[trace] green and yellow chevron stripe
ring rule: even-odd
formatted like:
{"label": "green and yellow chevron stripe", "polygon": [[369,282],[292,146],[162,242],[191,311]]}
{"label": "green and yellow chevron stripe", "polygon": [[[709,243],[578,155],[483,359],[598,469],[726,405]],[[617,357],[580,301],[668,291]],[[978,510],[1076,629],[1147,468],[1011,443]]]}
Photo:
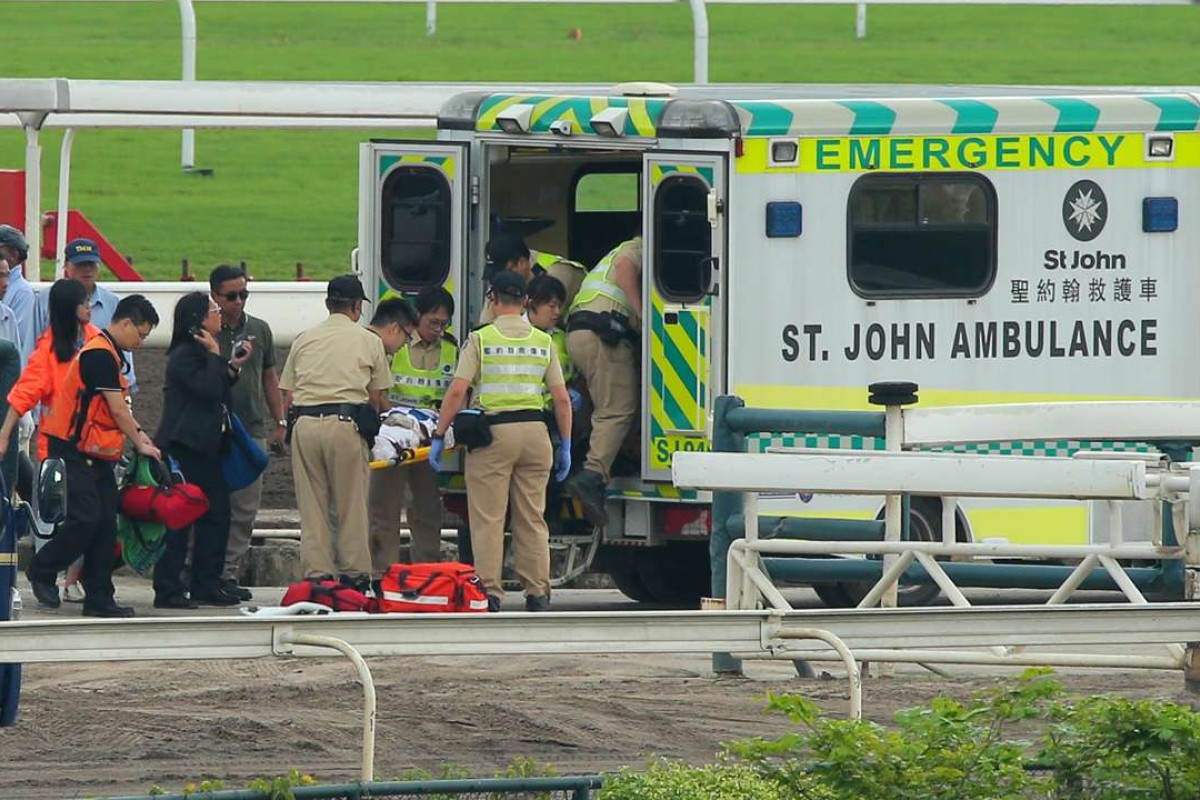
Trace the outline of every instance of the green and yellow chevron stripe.
{"label": "green and yellow chevron stripe", "polygon": [[382,156],[379,160],[379,172],[381,176],[397,164],[427,164],[438,168],[450,179],[454,179],[456,167],[456,160],[453,156],[441,155],[406,154],[398,156]]}
{"label": "green and yellow chevron stripe", "polygon": [[476,131],[499,131],[498,116],[505,110],[519,104],[532,105],[529,133],[548,133],[552,123],[562,120],[571,122],[574,132],[584,135],[596,135],[590,124],[591,117],[609,107],[628,108],[624,131],[625,136],[655,136],[665,101],[660,99],[533,95],[516,94],[512,95],[493,95],[482,102],[476,124]]}

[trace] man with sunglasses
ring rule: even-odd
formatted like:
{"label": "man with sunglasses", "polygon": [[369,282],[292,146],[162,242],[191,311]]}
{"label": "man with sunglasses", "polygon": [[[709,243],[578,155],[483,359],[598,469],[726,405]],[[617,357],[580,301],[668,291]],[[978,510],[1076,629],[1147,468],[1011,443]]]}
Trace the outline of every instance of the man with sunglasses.
{"label": "man with sunglasses", "polygon": [[[272,330],[267,322],[245,312],[249,294],[247,278],[242,268],[222,263],[213,269],[209,278],[211,295],[220,310],[222,326],[217,338],[222,358],[230,359],[239,341],[253,341],[253,349],[232,389],[232,409],[261,447],[277,450],[282,447],[286,429],[276,363]],[[251,543],[251,535],[261,501],[262,475],[253,484],[230,495],[231,519],[225,561],[224,590],[244,601],[252,599],[251,592],[238,584],[243,561]]]}

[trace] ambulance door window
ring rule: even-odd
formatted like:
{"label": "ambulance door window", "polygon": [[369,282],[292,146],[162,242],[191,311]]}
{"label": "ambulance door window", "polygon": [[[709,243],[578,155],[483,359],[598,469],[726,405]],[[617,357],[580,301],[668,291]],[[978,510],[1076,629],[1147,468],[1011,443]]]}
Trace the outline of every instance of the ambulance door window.
{"label": "ambulance door window", "polygon": [[664,179],[655,193],[655,212],[654,259],[656,283],[663,298],[669,301],[683,303],[699,301],[707,292],[711,282],[712,258],[712,228],[708,220],[707,201],[710,187],[702,180],[690,175],[674,175]]}
{"label": "ambulance door window", "polygon": [[438,170],[418,165],[397,167],[387,176],[382,191],[382,238],[380,250],[383,274],[387,282],[397,290],[415,291],[428,286],[441,285],[449,274],[451,255],[451,187],[445,176]]}
{"label": "ambulance door window", "polygon": [[859,179],[850,190],[848,216],[848,278],[853,289],[862,297],[973,297],[983,295],[994,281],[996,266],[996,201],[994,188],[985,177],[972,174],[867,175]]}
{"label": "ambulance door window", "polygon": [[639,234],[641,219],[640,187],[641,181],[640,162],[586,165],[574,175],[571,195],[568,234],[568,257],[589,267],[594,266],[615,244],[632,238]]}

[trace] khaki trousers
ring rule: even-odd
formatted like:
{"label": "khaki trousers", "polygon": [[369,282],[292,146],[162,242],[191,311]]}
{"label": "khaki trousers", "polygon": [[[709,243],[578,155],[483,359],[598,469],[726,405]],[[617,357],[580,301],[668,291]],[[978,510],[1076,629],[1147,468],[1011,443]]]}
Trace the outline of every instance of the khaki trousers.
{"label": "khaki trousers", "polygon": [[383,574],[391,564],[400,561],[400,522],[406,487],[411,492],[412,502],[407,511],[407,523],[411,533],[408,563],[441,562],[441,536],[442,506],[437,473],[433,471],[428,463],[420,463],[371,470],[369,490],[369,516],[370,548],[375,574]]}
{"label": "khaki trousers", "polygon": [[[368,449],[352,422],[339,420],[336,416],[321,417],[302,417],[296,421],[292,437],[292,462],[296,495],[301,521],[301,560],[306,576],[325,574],[357,577],[370,575],[371,559],[368,538],[367,487],[369,478]],[[331,509],[336,509],[337,526],[331,529]]]}
{"label": "khaki trousers", "polygon": [[567,350],[573,363],[584,378],[593,407],[588,451],[584,468],[601,474],[606,481],[610,478],[612,465],[636,419],[639,402],[636,361],[632,343],[624,340],[615,346],[604,345],[594,331],[576,330],[567,335]]}
{"label": "khaki trousers", "polygon": [[[253,528],[261,502],[263,475],[260,475],[253,484],[241,490],[230,493],[230,526],[225,558],[224,577],[235,581],[239,581],[244,559],[250,547]],[[266,453],[267,445],[266,439],[254,439],[258,445]]]}
{"label": "khaki trousers", "polygon": [[501,597],[504,593],[501,582],[504,550],[504,522],[511,501],[512,547],[514,572],[529,596],[547,596],[550,591],[550,560],[548,528],[543,517],[546,487],[553,461],[553,452],[546,424],[539,422],[521,422],[492,426],[493,440],[492,445],[468,452],[465,461],[465,471],[471,540],[476,571],[490,595]]}

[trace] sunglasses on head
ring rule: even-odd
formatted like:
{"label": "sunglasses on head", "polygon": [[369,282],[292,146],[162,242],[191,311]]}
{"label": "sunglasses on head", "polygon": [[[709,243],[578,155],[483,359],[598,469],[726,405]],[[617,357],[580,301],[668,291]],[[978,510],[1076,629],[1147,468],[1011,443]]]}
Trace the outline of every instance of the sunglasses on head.
{"label": "sunglasses on head", "polygon": [[248,299],[250,292],[247,290],[243,290],[239,292],[229,292],[222,295],[226,301],[233,302],[239,299],[244,300]]}

